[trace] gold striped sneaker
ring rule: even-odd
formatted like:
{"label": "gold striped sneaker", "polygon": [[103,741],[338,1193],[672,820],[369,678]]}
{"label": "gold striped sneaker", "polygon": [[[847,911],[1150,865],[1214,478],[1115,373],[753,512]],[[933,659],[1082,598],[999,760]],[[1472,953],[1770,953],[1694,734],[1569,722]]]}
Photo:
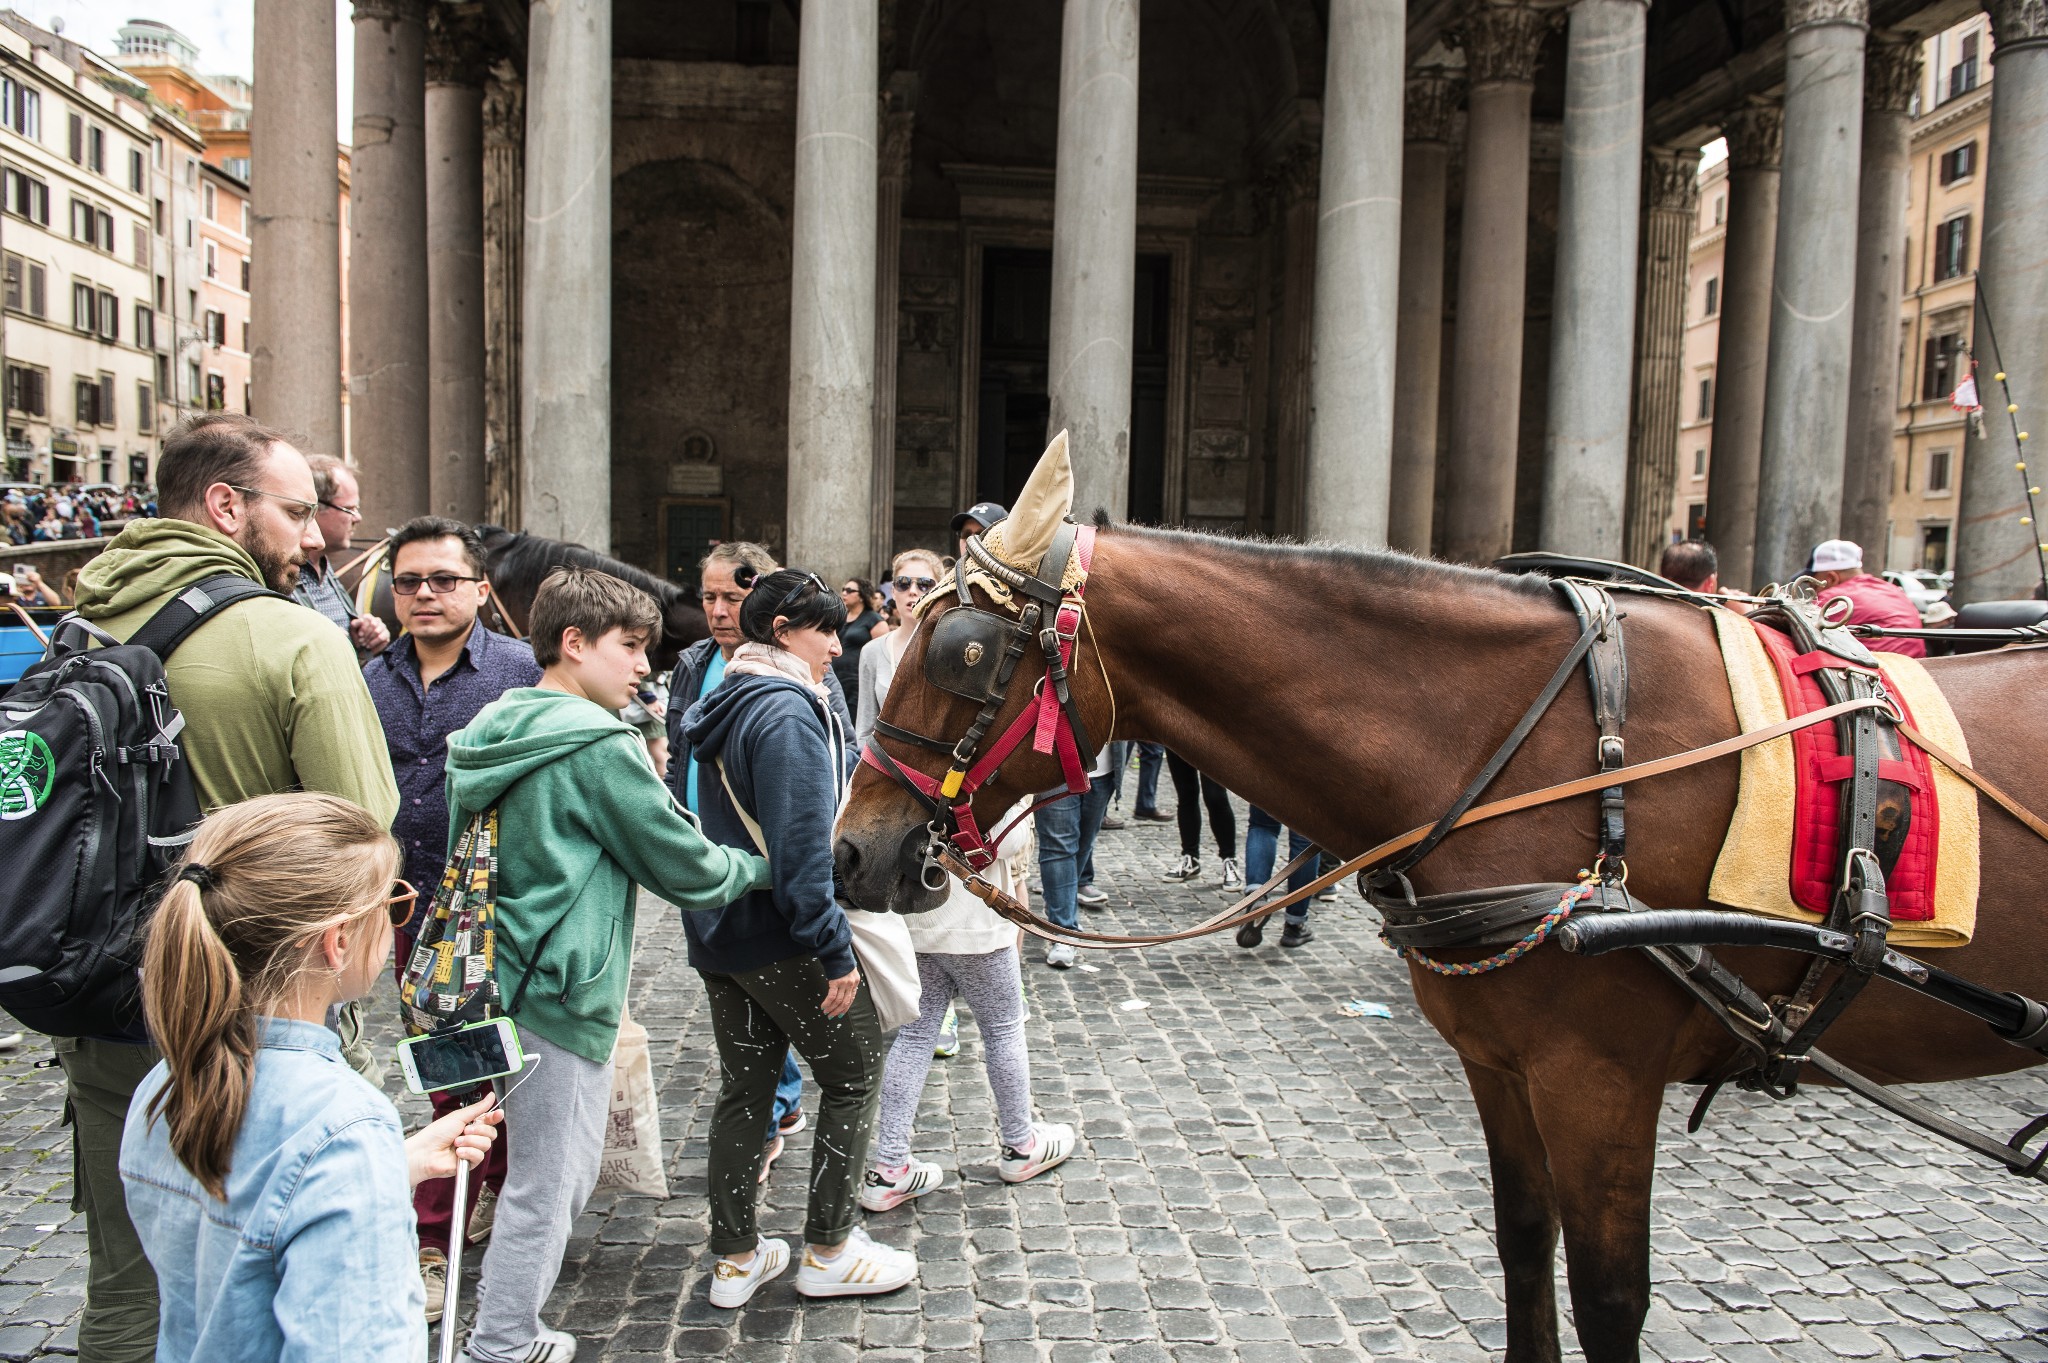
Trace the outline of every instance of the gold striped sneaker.
{"label": "gold striped sneaker", "polygon": [[862,1228],[854,1228],[836,1256],[823,1260],[807,1245],[795,1282],[797,1293],[809,1297],[828,1297],[882,1294],[900,1289],[916,1278],[918,1267],[915,1255],[874,1243]]}

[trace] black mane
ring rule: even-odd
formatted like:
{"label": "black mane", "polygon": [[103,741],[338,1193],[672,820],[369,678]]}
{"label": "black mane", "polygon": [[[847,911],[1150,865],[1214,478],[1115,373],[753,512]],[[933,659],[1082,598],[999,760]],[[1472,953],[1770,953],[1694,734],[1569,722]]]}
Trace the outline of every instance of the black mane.
{"label": "black mane", "polygon": [[526,532],[512,532],[496,526],[479,526],[479,531],[488,551],[493,581],[503,590],[515,584],[526,592],[536,591],[550,570],[560,565],[593,568],[619,578],[654,597],[664,608],[679,601],[693,601],[692,594],[635,566],[576,544],[549,539]]}

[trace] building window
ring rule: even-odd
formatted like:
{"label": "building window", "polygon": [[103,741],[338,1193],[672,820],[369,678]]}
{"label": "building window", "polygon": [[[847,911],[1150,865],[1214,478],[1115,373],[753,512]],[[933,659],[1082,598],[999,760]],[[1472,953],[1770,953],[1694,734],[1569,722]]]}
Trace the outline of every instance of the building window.
{"label": "building window", "polygon": [[102,340],[109,343],[119,342],[119,299],[112,291],[102,291],[98,294],[99,314],[99,333]]}
{"label": "building window", "polygon": [[218,271],[217,248],[215,242],[209,241],[204,244],[204,267],[205,277],[209,279],[216,278]]}
{"label": "building window", "polygon": [[98,377],[99,399],[98,406],[101,426],[118,426],[118,417],[115,405],[115,393],[116,379],[112,374],[102,373]]}
{"label": "building window", "polygon": [[95,380],[81,377],[74,380],[75,424],[81,428],[91,428],[99,424],[99,387]]}
{"label": "building window", "polygon": [[154,391],[151,384],[145,381],[138,381],[137,386],[138,418],[137,428],[140,433],[147,434],[152,432],[154,424]]}
{"label": "building window", "polygon": [[165,201],[160,198],[153,200],[153,220],[155,233],[160,236],[167,235],[167,213]]}
{"label": "building window", "polygon": [[150,262],[150,250],[148,224],[138,221],[132,224],[133,262],[139,267],[147,269]]}
{"label": "building window", "polygon": [[145,180],[145,166],[143,154],[139,149],[131,148],[129,152],[129,185],[131,192],[139,194],[143,192]]}
{"label": "building window", "polygon": [[164,310],[168,307],[167,282],[163,274],[158,274],[155,278],[155,305],[158,310]]}
{"label": "building window", "polygon": [[1973,174],[1976,166],[1977,144],[1973,141],[1952,149],[1939,158],[1939,178],[1942,185],[1950,185]]}
{"label": "building window", "polygon": [[100,249],[111,255],[115,250],[114,237],[114,220],[111,212],[95,211],[96,241]]}
{"label": "building window", "polygon": [[245,319],[241,324],[241,341],[240,348],[245,354],[250,352],[251,348],[250,343],[250,322]]}
{"label": "building window", "polygon": [[187,157],[185,163],[185,181],[189,187],[197,187],[199,182],[199,161],[195,158]]}
{"label": "building window", "polygon": [[205,403],[208,411],[225,411],[225,377],[217,373],[211,373],[206,376],[205,384],[206,396]]}
{"label": "building window", "polygon": [[1722,225],[1725,221],[1725,195],[1717,195],[1714,200],[1713,207],[1713,224],[1717,226]]}
{"label": "building window", "polygon": [[8,253],[5,257],[4,305],[7,309],[23,312],[39,318],[45,315],[45,271],[43,266],[34,262],[27,262],[19,255]]}
{"label": "building window", "polygon": [[239,265],[240,277],[240,287],[245,292],[249,291],[251,283],[251,267],[249,258],[245,256],[240,259]]}
{"label": "building window", "polygon": [[1717,315],[1720,297],[1719,277],[1710,277],[1705,281],[1704,296],[1704,317],[1710,318]]}
{"label": "building window", "polygon": [[[248,199],[238,200],[240,215],[240,233],[246,238],[249,234],[250,228],[249,215],[250,211]],[[244,172],[240,178],[247,179],[246,166]]]}
{"label": "building window", "polygon": [[201,383],[199,366],[197,360],[188,360],[186,374],[187,383],[186,391],[190,397],[190,401],[197,404]]}
{"label": "building window", "polygon": [[139,348],[152,350],[156,347],[154,323],[155,313],[148,303],[138,300],[134,305],[135,317],[135,343]]}
{"label": "building window", "polygon": [[88,203],[74,198],[70,202],[70,235],[75,240],[92,243],[95,231],[92,206]]}
{"label": "building window", "polygon": [[1929,452],[1926,467],[1925,491],[1929,495],[1942,494],[1950,491],[1952,452],[1946,449],[1939,449]]}
{"label": "building window", "polygon": [[1936,267],[1935,274],[1936,280],[1946,280],[1960,277],[1968,271],[1968,256],[1970,217],[1966,214],[1943,223],[1937,228],[1935,236]]}
{"label": "building window", "polygon": [[1923,368],[1922,401],[1937,401],[1949,397],[1959,381],[1961,357],[1964,348],[1959,332],[1931,337],[1926,342]]}
{"label": "building window", "polygon": [[1970,34],[1961,38],[1959,59],[1949,70],[1947,98],[1953,99],[1974,89],[1978,82],[1978,35]]}
{"label": "building window", "polygon": [[95,291],[90,283],[74,282],[74,312],[73,325],[75,329],[89,334],[96,330],[97,318],[97,304]]}
{"label": "building window", "polygon": [[1950,529],[1946,524],[1922,527],[1921,566],[1923,570],[1939,573],[1947,571],[1948,564]]}
{"label": "building window", "polygon": [[217,196],[216,187],[209,183],[204,185],[202,197],[203,205],[202,209],[203,215],[208,221],[217,221],[216,215],[217,209]]}
{"label": "building window", "polygon": [[0,79],[0,123],[31,141],[40,141],[40,92],[10,77]]}
{"label": "building window", "polygon": [[47,417],[47,375],[43,370],[9,364],[6,371],[6,402],[9,409],[38,417]]}
{"label": "building window", "polygon": [[4,171],[4,189],[5,207],[18,215],[47,227],[50,223],[49,190],[44,182],[10,168]]}
{"label": "building window", "polygon": [[204,331],[207,341],[217,347],[225,344],[226,336],[226,319],[222,312],[208,309],[204,318]]}
{"label": "building window", "polygon": [[68,132],[67,147],[69,158],[73,163],[82,163],[84,159],[84,121],[82,115],[72,112],[68,117]]}
{"label": "building window", "polygon": [[1711,419],[1713,412],[1713,377],[1707,376],[1700,379],[1698,385],[1698,399],[1696,421],[1706,421]]}
{"label": "building window", "polygon": [[1692,477],[1695,481],[1705,479],[1707,468],[1707,451],[1704,447],[1695,449],[1693,462]]}
{"label": "building window", "polygon": [[105,175],[106,168],[107,135],[104,129],[95,125],[88,128],[86,149],[87,153],[86,160],[87,168],[97,174]]}
{"label": "building window", "polygon": [[222,168],[229,174],[246,183],[250,178],[250,157],[231,157],[224,159]]}

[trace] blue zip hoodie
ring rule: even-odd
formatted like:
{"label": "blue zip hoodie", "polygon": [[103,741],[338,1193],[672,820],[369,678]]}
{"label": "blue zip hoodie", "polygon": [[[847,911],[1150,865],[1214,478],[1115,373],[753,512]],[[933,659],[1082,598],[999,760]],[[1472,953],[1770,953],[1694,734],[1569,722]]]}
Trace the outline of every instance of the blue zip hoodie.
{"label": "blue zip hoodie", "polygon": [[772,876],[771,889],[751,892],[720,909],[683,915],[692,967],[720,974],[749,973],[798,956],[815,956],[829,977],[842,977],[856,968],[850,928],[834,897],[833,843],[849,738],[838,718],[814,693],[788,677],[728,673],[718,687],[689,708],[681,723],[692,760],[698,761],[699,814],[706,837],[730,847],[754,851],[754,842],[718,774],[721,759],[733,794],[761,827]]}

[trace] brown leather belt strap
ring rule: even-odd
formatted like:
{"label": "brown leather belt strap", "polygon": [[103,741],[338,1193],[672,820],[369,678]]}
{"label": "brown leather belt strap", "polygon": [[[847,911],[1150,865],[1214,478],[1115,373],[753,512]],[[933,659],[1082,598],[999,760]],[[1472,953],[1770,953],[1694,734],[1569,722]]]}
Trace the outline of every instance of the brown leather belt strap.
{"label": "brown leather belt strap", "polygon": [[1901,723],[1898,727],[1900,734],[1982,792],[2038,836],[2048,841],[2048,822],[2021,806],[2001,788],[1935,743],[1911,725]]}
{"label": "brown leather belt strap", "polygon": [[[1259,904],[1259,898],[1285,878],[1287,872],[1202,923],[1179,932],[1154,935],[1095,934],[1053,925],[978,875],[947,848],[939,852],[938,861],[1001,916],[1044,940],[1087,947],[1121,949],[1169,944],[1228,930],[1249,920],[1262,919],[1338,883],[1363,868],[1416,844],[1429,834],[1434,824],[1407,830],[1271,903]],[[1465,826],[1706,763],[1859,710],[1890,709],[1890,702],[1878,696],[1839,703],[1716,743],[1658,759],[1549,786],[1469,809],[1452,827]],[[2021,810],[1987,782],[1948,757],[1904,725],[1905,735],[1977,785],[2047,839],[2048,825]]]}

